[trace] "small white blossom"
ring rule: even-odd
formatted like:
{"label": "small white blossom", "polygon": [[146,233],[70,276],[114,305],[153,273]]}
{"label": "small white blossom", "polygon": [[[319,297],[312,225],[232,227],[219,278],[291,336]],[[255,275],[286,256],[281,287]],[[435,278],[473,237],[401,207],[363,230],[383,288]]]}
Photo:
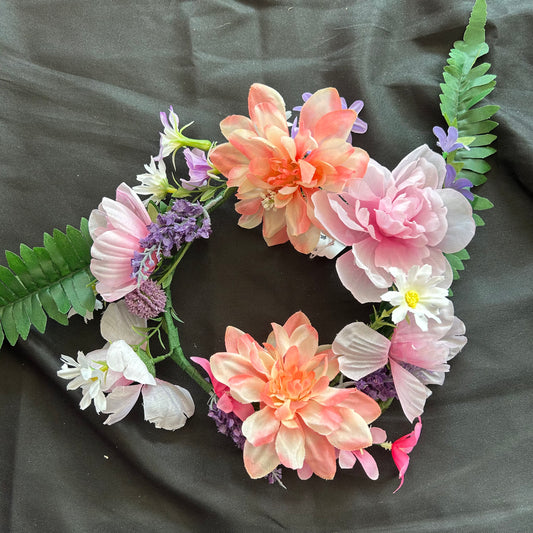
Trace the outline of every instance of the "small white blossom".
{"label": "small white blossom", "polygon": [[97,413],[106,410],[106,398],[104,394],[107,365],[103,362],[97,361],[93,358],[96,354],[100,354],[104,350],[98,350],[87,355],[79,350],[77,362],[72,357],[65,355],[61,355],[61,359],[64,363],[57,373],[60,378],[71,380],[67,386],[67,390],[71,390],[82,389],[82,398],[80,402],[80,409],[85,410],[93,400]]}
{"label": "small white blossom", "polygon": [[438,323],[442,322],[438,316],[440,309],[448,306],[450,302],[447,298],[449,288],[440,286],[444,280],[444,276],[432,276],[432,266],[426,264],[421,267],[412,266],[407,275],[397,268],[391,268],[390,272],[394,278],[394,284],[397,290],[390,290],[381,296],[381,300],[389,302],[394,308],[392,315],[392,321],[397,324],[406,318],[408,313],[412,314],[418,327],[423,331],[428,331],[428,319],[433,319]]}
{"label": "small white blossom", "polygon": [[133,191],[140,195],[152,195],[143,202],[146,204],[151,200],[156,204],[165,198],[168,192],[172,192],[173,188],[169,186],[166,171],[165,161],[161,160],[157,163],[152,156],[150,163],[145,165],[146,173],[137,175],[137,181],[141,182],[141,185],[133,186]]}

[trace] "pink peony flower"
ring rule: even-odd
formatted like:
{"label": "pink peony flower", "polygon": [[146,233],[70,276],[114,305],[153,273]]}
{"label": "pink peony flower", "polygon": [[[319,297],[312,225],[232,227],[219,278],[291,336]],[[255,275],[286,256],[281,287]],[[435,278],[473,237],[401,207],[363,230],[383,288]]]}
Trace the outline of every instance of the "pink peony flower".
{"label": "pink peony flower", "polygon": [[346,139],[357,117],[357,113],[350,109],[342,109],[342,102],[336,90],[332,88],[322,89],[311,96],[302,107],[297,135],[292,138],[288,128],[284,102],[280,94],[271,88],[260,84],[253,84],[250,90],[248,101],[250,118],[238,115],[229,116],[221,122],[221,130],[229,142],[216,147],[210,154],[211,163],[227,177],[229,187],[238,187],[236,211],[242,215],[238,224],[245,228],[253,228],[263,222],[263,236],[269,246],[290,241],[297,250],[303,253],[310,253],[317,245],[320,233],[312,213],[312,206],[308,201],[313,193],[320,188],[334,192],[340,192],[349,180],[363,177],[369,158],[366,152],[347,143]]}
{"label": "pink peony flower", "polygon": [[232,397],[244,404],[259,402],[259,409],[245,419],[242,428],[246,441],[244,448],[244,464],[251,478],[263,477],[273,471],[280,463],[289,468],[300,470],[306,465],[306,469],[325,479],[333,479],[336,468],[336,449],[345,450],[363,449],[373,442],[368,425],[380,415],[379,404],[356,389],[340,389],[329,387],[329,383],[338,373],[337,360],[329,347],[319,347],[317,333],[303,313],[299,312],[291,316],[283,326],[272,324],[273,330],[263,348],[250,336],[235,328],[228,327],[226,333],[226,351],[211,356],[211,369],[215,378],[229,388]]}
{"label": "pink peony flower", "polygon": [[418,442],[422,427],[422,423],[419,417],[418,420],[413,431],[406,435],[398,439],[392,444],[391,451],[393,460],[399,471],[400,484],[394,492],[397,492],[401,487],[403,485],[405,473],[408,467],[410,458],[408,454],[412,451]]}
{"label": "pink peony flower", "polygon": [[[135,253],[143,250],[139,242],[148,234],[147,226],[152,222],[145,207],[140,199],[130,187],[123,183],[116,189],[116,200],[104,198],[98,208],[92,211],[89,220],[89,231],[94,242],[91,249],[91,271],[97,280],[96,289],[105,301],[111,302],[121,298],[137,287],[137,279],[132,277],[132,261]],[[151,268],[153,271],[157,263],[157,259]]]}
{"label": "pink peony flower", "polygon": [[341,372],[351,379],[358,380],[389,363],[399,401],[406,416],[411,422],[423,412],[426,399],[431,393],[426,384],[442,384],[445,372],[449,370],[448,360],[457,354],[466,342],[463,323],[453,315],[453,307],[451,303],[440,312],[441,323],[431,322],[427,331],[423,331],[413,322],[402,321],[396,328],[390,340],[361,322],[352,323],[343,328],[336,337],[332,347],[335,354],[339,356],[339,367]]}
{"label": "pink peony flower", "polygon": [[444,275],[446,280],[451,282],[451,270],[443,253],[452,253],[462,250],[471,240],[476,230],[470,203],[456,190],[442,188],[446,173],[444,158],[423,145],[404,158],[392,173],[371,159],[363,179],[350,182],[341,196],[321,191],[313,195],[312,201],[315,207],[315,216],[332,237],[353,249],[337,259],[337,270],[341,281],[361,303],[379,300],[383,290],[391,286],[393,281],[389,268],[396,267],[407,273],[412,266],[432,265],[433,276]]}

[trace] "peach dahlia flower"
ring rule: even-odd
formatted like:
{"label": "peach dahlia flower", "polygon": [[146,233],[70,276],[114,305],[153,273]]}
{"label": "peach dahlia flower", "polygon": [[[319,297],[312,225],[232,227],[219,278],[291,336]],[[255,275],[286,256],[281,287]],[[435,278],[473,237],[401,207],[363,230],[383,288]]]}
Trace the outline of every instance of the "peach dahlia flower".
{"label": "peach dahlia flower", "polygon": [[242,215],[238,224],[245,228],[253,228],[263,222],[263,236],[269,246],[283,243],[289,240],[298,251],[309,254],[319,242],[320,230],[312,213],[312,206],[309,201],[310,196],[320,188],[330,192],[340,192],[350,179],[363,177],[370,157],[364,150],[352,146],[346,141],[358,114],[350,109],[343,109],[341,99],[334,88],[327,88],[317,91],[306,101],[301,110],[297,134],[292,137],[287,124],[285,105],[281,95],[270,87],[260,84],[255,84],[250,87],[248,102],[250,118],[238,115],[229,116],[221,122],[221,130],[229,142],[216,147],[210,154],[211,163],[228,178],[228,187],[238,187],[236,211]]}
{"label": "peach dahlia flower", "polygon": [[229,387],[231,396],[242,404],[259,403],[259,409],[245,419],[242,428],[246,441],[244,448],[244,465],[252,479],[266,476],[280,464],[292,469],[309,469],[322,478],[333,479],[336,469],[336,450],[359,450],[371,445],[373,439],[368,425],[380,415],[380,408],[374,400],[356,389],[330,388],[329,383],[339,372],[337,360],[329,346],[319,346],[317,332],[303,313],[299,312],[291,316],[283,326],[272,324],[273,330],[262,347],[249,335],[231,326],[226,331],[226,352],[213,354],[210,361],[212,373],[217,380]]}

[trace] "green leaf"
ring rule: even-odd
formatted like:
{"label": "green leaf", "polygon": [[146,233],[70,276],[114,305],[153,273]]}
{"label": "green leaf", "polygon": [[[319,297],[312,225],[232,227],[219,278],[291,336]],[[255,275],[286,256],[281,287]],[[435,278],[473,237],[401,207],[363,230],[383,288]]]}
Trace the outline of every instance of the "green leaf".
{"label": "green leaf", "polygon": [[476,195],[474,195],[474,199],[472,203],[472,208],[475,210],[484,210],[489,209],[494,207],[494,204],[487,199]]}
{"label": "green leaf", "polygon": [[474,213],[472,214],[473,218],[477,227],[484,226],[485,224],[485,222],[483,220],[478,214]]}
{"label": "green leaf", "polygon": [[43,238],[44,246],[31,249],[24,245],[20,245],[20,256],[8,251],[6,255],[9,268],[0,265],[0,346],[5,337],[12,346],[19,337],[26,339],[33,324],[39,332],[44,332],[47,322],[47,316],[62,324],[68,324],[67,314],[72,307],[78,313],[83,316],[94,309],[95,295],[92,286],[93,278],[89,269],[91,257],[90,252],[92,242],[88,229],[88,220],[82,219],[79,230],[68,225],[65,233],[55,229],[51,235],[45,234]]}

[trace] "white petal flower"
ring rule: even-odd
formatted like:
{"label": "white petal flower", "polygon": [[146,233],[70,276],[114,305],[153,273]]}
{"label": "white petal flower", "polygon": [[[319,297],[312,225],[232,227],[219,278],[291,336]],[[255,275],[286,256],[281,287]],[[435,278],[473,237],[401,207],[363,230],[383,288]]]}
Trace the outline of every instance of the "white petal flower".
{"label": "white petal flower", "polygon": [[102,316],[100,327],[100,333],[105,340],[112,343],[118,340],[123,340],[130,345],[137,345],[143,342],[145,338],[137,332],[148,326],[146,319],[133,315],[128,309],[123,299],[118,302],[109,304]]}
{"label": "white petal flower", "polygon": [[132,189],[138,194],[143,195],[152,195],[143,202],[146,204],[151,200],[156,204],[165,198],[168,192],[172,192],[174,188],[170,187],[168,182],[165,163],[162,158],[157,164],[152,156],[151,159],[150,164],[145,166],[147,173],[137,175],[137,181],[141,182],[141,185],[134,186]]}
{"label": "white petal flower", "polygon": [[406,318],[408,313],[412,314],[418,327],[423,331],[428,331],[428,318],[440,323],[439,310],[449,305],[448,294],[448,287],[442,287],[445,278],[441,276],[432,276],[432,266],[427,264],[421,267],[417,266],[411,267],[407,275],[399,269],[391,268],[390,272],[394,279],[394,284],[398,290],[391,290],[381,296],[381,300],[389,302],[394,308],[392,315],[393,322],[397,324]]}
{"label": "white petal flower", "polygon": [[112,343],[107,350],[107,354],[106,361],[109,369],[122,375],[128,380],[135,381],[141,384],[155,385],[155,380],[144,363],[133,349],[123,340],[119,340]]}
{"label": "white petal flower", "polygon": [[181,387],[156,378],[156,385],[152,386],[144,385],[142,391],[144,406],[145,419],[155,424],[156,428],[171,430],[175,430],[183,427],[186,422],[194,413],[195,408],[194,403],[189,391]]}
{"label": "white petal flower", "polygon": [[103,391],[105,388],[105,380],[107,367],[104,362],[97,361],[91,355],[98,354],[102,351],[98,350],[87,355],[79,350],[77,361],[70,357],[65,355],[61,355],[61,359],[64,363],[57,373],[60,378],[71,380],[67,385],[67,390],[73,390],[81,388],[83,394],[80,403],[80,408],[83,410],[87,408],[93,400],[97,412],[103,411],[106,407],[106,399]]}

